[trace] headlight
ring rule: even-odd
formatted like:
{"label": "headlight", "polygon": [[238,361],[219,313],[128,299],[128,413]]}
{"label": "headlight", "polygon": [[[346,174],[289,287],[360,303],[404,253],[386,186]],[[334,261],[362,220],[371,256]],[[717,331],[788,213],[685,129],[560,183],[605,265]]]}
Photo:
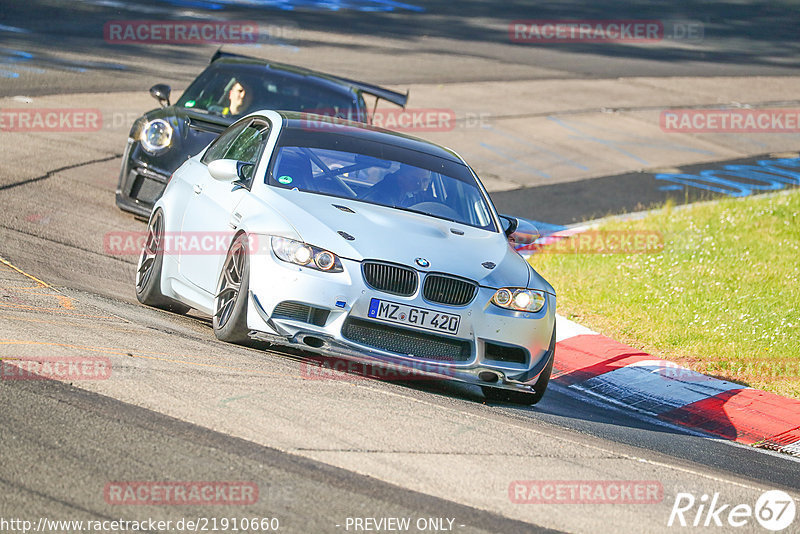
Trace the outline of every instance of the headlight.
{"label": "headlight", "polygon": [[145,124],[141,134],[140,139],[145,149],[151,152],[156,152],[165,149],[170,145],[173,131],[173,129],[166,120],[160,119],[155,119]]}
{"label": "headlight", "polygon": [[141,116],[135,120],[133,124],[129,133],[129,137],[135,140],[140,140],[142,132],[144,127],[148,122],[145,116]]}
{"label": "headlight", "polygon": [[542,309],[546,301],[544,292],[535,290],[525,289],[502,288],[497,290],[491,299],[492,303],[502,308],[518,311],[537,312]]}
{"label": "headlight", "polygon": [[328,251],[302,242],[281,237],[273,236],[271,239],[272,250],[278,258],[284,261],[326,272],[342,272],[343,268],[340,260],[336,255]]}

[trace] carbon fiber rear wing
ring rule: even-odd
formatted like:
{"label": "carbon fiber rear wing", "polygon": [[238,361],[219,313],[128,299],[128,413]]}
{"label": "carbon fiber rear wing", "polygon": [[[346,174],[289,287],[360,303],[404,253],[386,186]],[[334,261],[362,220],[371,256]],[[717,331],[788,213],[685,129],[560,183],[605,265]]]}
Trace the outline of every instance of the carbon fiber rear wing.
{"label": "carbon fiber rear wing", "polygon": [[354,86],[364,93],[372,95],[379,99],[384,100],[399,106],[405,108],[409,95],[408,90],[405,94],[394,91],[375,85],[339,77],[337,76],[331,76],[331,77]]}

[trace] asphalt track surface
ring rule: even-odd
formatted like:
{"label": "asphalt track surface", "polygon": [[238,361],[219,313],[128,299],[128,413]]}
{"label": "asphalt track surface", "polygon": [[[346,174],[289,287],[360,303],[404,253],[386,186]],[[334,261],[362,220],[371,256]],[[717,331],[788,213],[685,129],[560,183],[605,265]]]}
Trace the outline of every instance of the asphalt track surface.
{"label": "asphalt track surface", "polygon": [[[526,188],[492,193],[492,198],[499,211],[543,222],[555,227],[575,224],[611,216],[657,208],[668,202],[678,205],[729,197],[736,189],[718,187],[716,191],[712,189],[671,185],[656,179],[659,173],[642,171]],[[771,160],[769,153],[760,156],[700,164],[682,166],[669,172],[692,175],[705,171],[723,170],[726,166],[754,166],[759,160]],[[744,185],[754,182],[740,179],[739,184]]]}
{"label": "asphalt track surface", "polygon": [[[157,78],[187,83],[197,75],[197,65],[208,59],[213,46],[153,46],[145,43],[109,44],[103,40],[103,25],[114,20],[213,19],[252,20],[274,29],[265,40],[271,57],[348,76],[369,77],[378,84],[581,78],[614,78],[622,76],[759,76],[796,74],[800,62],[796,37],[797,5],[792,1],[718,2],[690,1],[678,4],[643,0],[586,2],[575,0],[542,4],[522,1],[489,2],[482,0],[449,1],[393,2],[386,0],[348,0],[325,2],[318,0],[271,0],[251,3],[263,9],[249,8],[250,2],[214,2],[210,0],[178,0],[131,2],[104,0],[65,2],[41,0],[34,2],[3,1],[0,22],[4,27],[0,56],[4,61],[3,70],[16,74],[18,83],[0,85],[0,96],[19,94],[18,87],[24,87],[27,95],[148,89]],[[508,25],[512,20],[603,19],[682,21],[704,24],[704,41],[673,39],[656,46],[627,46],[620,44],[569,43],[528,46],[509,42]],[[401,9],[400,4],[413,5],[420,10]]]}
{"label": "asphalt track surface", "polygon": [[[0,158],[0,255],[10,263],[0,265],[0,340],[2,357],[100,355],[111,358],[114,370],[110,380],[92,382],[0,381],[0,518],[111,519],[256,516],[280,518],[282,532],[343,532],[347,517],[451,517],[458,532],[533,532],[548,528],[570,531],[663,531],[677,492],[720,493],[726,503],[753,503],[763,490],[777,488],[800,493],[799,463],[792,459],[694,435],[588,399],[555,384],[534,409],[485,403],[478,389],[450,384],[363,380],[356,376],[338,380],[303,380],[307,358],[225,345],[215,340],[207,318],[196,315],[182,317],[138,306],[131,288],[135,258],[103,255],[102,236],[112,230],[143,231],[143,224],[116,210],[112,203],[119,158],[94,155],[91,138],[76,145],[52,135],[42,144],[33,137],[24,149],[38,162],[66,157],[74,163],[41,174],[20,172],[26,162]],[[231,6],[209,12],[210,2],[142,2],[131,12],[123,2],[54,2],[0,3],[3,70],[18,75],[0,80],[0,96],[143,91],[158,79],[188,82],[214,47],[112,47],[97,36],[109,18],[167,18],[187,11],[262,20],[303,28],[305,39],[278,47],[303,64],[356,77],[373,71],[375,82],[389,83],[677,75],[797,75],[796,9],[781,3],[724,4],[572,3],[532,6],[526,3],[446,2],[409,2],[425,11],[363,12],[375,3],[351,2],[351,8],[335,12],[308,1],[290,13],[277,1],[260,10]],[[554,47],[533,50],[510,44],[487,29],[505,28],[509,20],[561,18],[576,18],[699,19],[721,35],[714,46],[704,48]],[[495,193],[496,201],[524,216],[532,202],[539,202],[538,218],[561,224],[658,202],[652,189],[637,191],[643,180],[623,176],[607,180],[619,186],[615,195],[588,179],[520,195]],[[105,484],[118,481],[248,480],[259,484],[260,500],[250,507],[114,506],[102,497]],[[508,502],[508,483],[517,480],[658,480],[664,487],[664,502],[652,505],[521,505]]]}

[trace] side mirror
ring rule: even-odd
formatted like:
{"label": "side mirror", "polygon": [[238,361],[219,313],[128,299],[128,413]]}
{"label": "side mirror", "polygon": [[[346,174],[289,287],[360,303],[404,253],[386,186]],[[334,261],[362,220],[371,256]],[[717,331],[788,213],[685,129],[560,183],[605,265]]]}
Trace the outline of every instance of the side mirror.
{"label": "side mirror", "polygon": [[515,231],[519,223],[519,221],[514,217],[506,215],[500,214],[499,217],[500,217],[504,232],[507,238],[511,236]]}
{"label": "side mirror", "polygon": [[522,246],[531,244],[543,236],[534,223],[525,219],[520,219],[505,215],[500,215],[501,219],[503,223],[504,231],[510,243],[516,246]]}
{"label": "side mirror", "polygon": [[170,101],[169,99],[171,91],[171,86],[164,84],[157,84],[152,86],[149,91],[151,96],[157,100],[158,100],[161,107],[165,107],[170,105]]}
{"label": "side mirror", "polygon": [[209,172],[214,179],[226,182],[247,181],[252,175],[254,168],[254,164],[230,159],[221,159],[210,162],[208,165]]}

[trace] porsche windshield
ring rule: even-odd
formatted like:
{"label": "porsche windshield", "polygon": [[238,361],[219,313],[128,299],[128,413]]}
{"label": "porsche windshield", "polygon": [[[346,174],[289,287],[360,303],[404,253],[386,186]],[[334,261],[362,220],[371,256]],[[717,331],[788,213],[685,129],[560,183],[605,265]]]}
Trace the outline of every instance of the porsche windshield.
{"label": "porsche windshield", "polygon": [[284,135],[274,155],[272,167],[267,179],[270,184],[279,187],[351,199],[419,213],[479,228],[496,231],[489,206],[473,175],[465,165],[432,155],[366,140],[353,140],[349,142],[345,136],[314,136],[310,138],[324,141],[312,147]]}
{"label": "porsche windshield", "polygon": [[321,81],[315,82],[313,78],[287,75],[283,75],[262,65],[238,64],[223,64],[210,66],[194,81],[177,102],[176,106],[198,110],[228,117],[238,117],[255,110],[266,109],[293,111],[304,111],[333,116],[359,120],[357,95],[345,91],[337,92]]}

